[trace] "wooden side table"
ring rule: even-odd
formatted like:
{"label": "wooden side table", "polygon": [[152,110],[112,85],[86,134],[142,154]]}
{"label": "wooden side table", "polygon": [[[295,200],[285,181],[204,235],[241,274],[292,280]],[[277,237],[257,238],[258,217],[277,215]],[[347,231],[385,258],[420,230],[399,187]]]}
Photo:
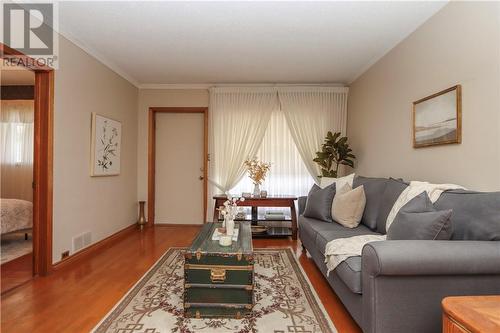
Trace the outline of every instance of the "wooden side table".
{"label": "wooden side table", "polygon": [[500,296],[455,296],[444,298],[442,302],[443,312],[443,333],[500,333]]}
{"label": "wooden side table", "polygon": [[[294,196],[269,196],[265,198],[260,198],[255,197],[247,198],[242,202],[238,203],[239,206],[246,207],[252,207],[252,213],[250,219],[255,226],[259,221],[269,221],[267,220],[259,218],[258,207],[286,207],[290,208],[291,216],[291,233],[292,239],[297,240],[297,216],[295,206],[295,201],[298,198]],[[214,196],[215,201],[214,214],[214,222],[219,220],[219,213],[217,210],[218,207],[222,206],[227,199],[226,195],[221,195],[217,196]]]}

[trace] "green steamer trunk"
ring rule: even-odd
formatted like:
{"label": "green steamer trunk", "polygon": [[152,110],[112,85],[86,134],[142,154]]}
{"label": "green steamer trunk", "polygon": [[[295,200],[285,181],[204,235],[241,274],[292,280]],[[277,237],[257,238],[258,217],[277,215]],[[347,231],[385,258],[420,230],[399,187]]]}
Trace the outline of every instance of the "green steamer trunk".
{"label": "green steamer trunk", "polygon": [[205,224],[190,248],[185,252],[184,311],[186,317],[202,318],[207,317],[221,317],[240,318],[251,312],[254,302],[253,298],[254,282],[254,259],[251,238],[251,231],[249,222],[242,222],[238,224],[239,230],[238,240],[228,247],[219,246],[218,241],[212,241],[212,235],[216,227],[220,227],[220,223],[209,223]]}

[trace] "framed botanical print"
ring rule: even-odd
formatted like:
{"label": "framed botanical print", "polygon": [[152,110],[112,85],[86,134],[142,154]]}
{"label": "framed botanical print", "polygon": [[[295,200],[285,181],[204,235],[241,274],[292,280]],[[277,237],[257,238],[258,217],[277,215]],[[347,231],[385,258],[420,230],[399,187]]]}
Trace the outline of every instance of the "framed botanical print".
{"label": "framed botanical print", "polygon": [[92,125],[91,136],[92,140],[91,145],[91,176],[105,176],[120,175],[121,143],[122,127],[121,122],[93,113],[92,114]]}
{"label": "framed botanical print", "polygon": [[461,131],[462,127],[461,120],[461,86],[457,85],[427,97],[421,99],[413,103],[413,147],[418,148],[439,145],[461,143]]}

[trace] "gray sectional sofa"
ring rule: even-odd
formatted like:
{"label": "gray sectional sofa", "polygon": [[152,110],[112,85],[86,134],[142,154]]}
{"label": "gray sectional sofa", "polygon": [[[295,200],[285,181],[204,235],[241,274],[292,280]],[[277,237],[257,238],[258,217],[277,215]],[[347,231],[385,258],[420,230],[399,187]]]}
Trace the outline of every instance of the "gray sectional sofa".
{"label": "gray sectional sofa", "polygon": [[331,240],[365,234],[385,234],[385,221],[395,201],[408,184],[400,180],[380,178],[358,177],[354,179],[353,188],[363,184],[367,200],[361,224],[356,228],[350,229],[334,223],[303,217],[307,197],[299,198],[299,235],[301,242],[354,319],[365,333],[408,333],[413,332],[428,333],[441,331],[441,299],[451,295],[479,295],[500,294],[500,192],[487,193],[456,190],[444,192],[435,204],[436,209],[452,209],[452,239],[446,241],[428,240],[393,240],[368,243],[363,249],[362,256],[348,258],[327,276],[324,253],[326,244]]}

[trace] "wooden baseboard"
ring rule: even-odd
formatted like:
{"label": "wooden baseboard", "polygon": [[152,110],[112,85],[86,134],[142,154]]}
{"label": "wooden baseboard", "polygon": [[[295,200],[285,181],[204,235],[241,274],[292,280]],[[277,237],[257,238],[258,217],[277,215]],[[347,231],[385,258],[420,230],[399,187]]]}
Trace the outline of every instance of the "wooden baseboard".
{"label": "wooden baseboard", "polygon": [[137,224],[133,224],[121,230],[91,245],[81,250],[76,252],[68,257],[52,265],[52,270],[54,271],[59,270],[93,254],[99,251],[112,245],[122,238],[128,234],[137,230],[140,230]]}
{"label": "wooden baseboard", "polygon": [[206,223],[200,224],[187,224],[169,223],[156,223],[152,226],[159,227],[180,227],[184,226],[189,227],[201,227]]}

